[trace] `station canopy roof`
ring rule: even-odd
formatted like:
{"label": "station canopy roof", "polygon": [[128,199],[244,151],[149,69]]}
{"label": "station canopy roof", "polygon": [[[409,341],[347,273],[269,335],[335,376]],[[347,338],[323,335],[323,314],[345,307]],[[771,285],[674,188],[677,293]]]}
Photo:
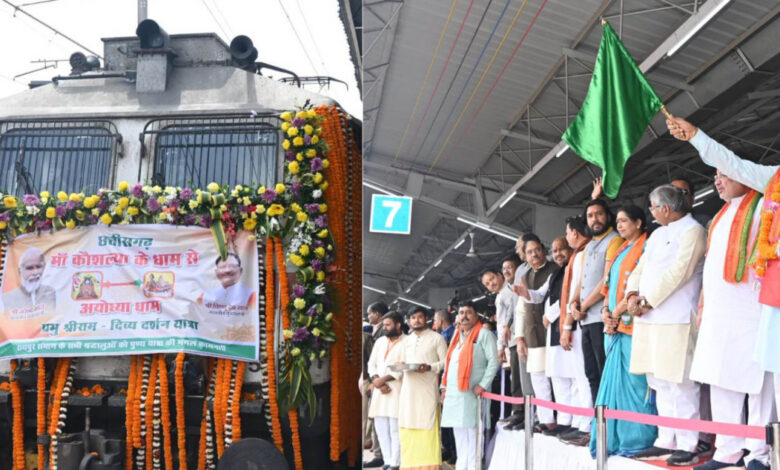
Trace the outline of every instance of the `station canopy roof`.
{"label": "station canopy roof", "polygon": [[[687,118],[740,156],[766,164],[780,164],[780,48],[780,4],[775,0],[576,0],[370,0],[364,3],[364,169],[364,245],[364,286],[364,303],[380,300],[390,303],[402,297],[439,309],[457,288],[460,298],[478,298],[484,293],[476,277],[487,267],[498,268],[503,257],[513,251],[512,235],[535,230],[546,243],[564,232],[564,217],[577,212],[590,197],[591,182],[602,171],[563,147],[561,138],[585,98],[602,33],[601,20],[607,18],[672,114]],[[624,183],[614,205],[629,201],[647,208],[647,196],[654,187],[682,174],[697,184],[697,210],[714,213],[721,203],[711,189],[714,170],[702,163],[693,147],[669,136],[662,113],[652,121],[625,169]],[[411,236],[368,233],[370,197],[379,190],[415,197]],[[470,225],[457,218],[486,225],[510,238]],[[404,310],[411,305],[402,300],[399,307]]]}

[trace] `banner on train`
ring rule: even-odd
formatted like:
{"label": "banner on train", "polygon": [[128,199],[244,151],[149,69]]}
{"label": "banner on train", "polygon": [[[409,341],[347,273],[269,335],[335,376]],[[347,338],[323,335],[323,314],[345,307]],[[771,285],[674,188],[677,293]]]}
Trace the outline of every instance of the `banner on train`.
{"label": "banner on train", "polygon": [[258,359],[259,330],[257,241],[250,240],[248,232],[239,231],[225,260],[220,259],[211,231],[204,228],[149,224],[118,226],[99,225],[49,233],[22,235],[8,245],[3,268],[0,303],[0,357],[11,358],[142,354],[186,351],[194,354],[254,361]]}

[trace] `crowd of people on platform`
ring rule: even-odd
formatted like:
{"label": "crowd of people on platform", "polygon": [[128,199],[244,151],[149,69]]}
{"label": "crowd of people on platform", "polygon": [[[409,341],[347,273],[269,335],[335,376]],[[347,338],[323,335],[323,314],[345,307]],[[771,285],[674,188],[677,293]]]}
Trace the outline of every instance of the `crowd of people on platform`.
{"label": "crowd of people on platform", "polygon": [[[742,160],[684,119],[670,118],[666,123],[673,137],[692,143],[705,163],[715,168],[714,186],[725,205],[712,219],[692,214],[694,196],[692,184],[683,178],[657,187],[649,194],[649,213],[632,203],[613,208],[600,197],[599,181],[594,183],[594,193],[581,214],[565,219],[565,234],[553,240],[549,248],[532,232],[518,238],[515,251],[498,265],[486,267],[479,278],[495,308],[478,308],[468,299],[434,313],[423,307],[415,307],[404,317],[381,303],[369,305],[362,387],[370,401],[366,433],[379,446],[373,463],[392,469],[433,469],[457,455],[457,470],[475,469],[478,433],[477,396],[491,390],[518,397],[531,394],[538,399],[584,408],[602,405],[614,409],[678,418],[764,426],[777,419],[776,410],[780,403],[780,273],[777,240],[780,229],[780,168]],[[706,470],[740,467],[750,470],[769,469],[769,447],[765,440],[716,435],[714,441],[696,431],[647,425],[625,420],[608,420],[608,453],[646,460],[666,460],[667,466],[694,466],[702,456],[712,454],[712,459],[694,468]],[[537,406],[533,432],[554,436],[567,444],[590,447],[591,455],[596,456],[595,420]],[[509,432],[525,428],[524,405],[518,405],[498,425]],[[508,386],[496,390],[502,364],[509,369]]]}

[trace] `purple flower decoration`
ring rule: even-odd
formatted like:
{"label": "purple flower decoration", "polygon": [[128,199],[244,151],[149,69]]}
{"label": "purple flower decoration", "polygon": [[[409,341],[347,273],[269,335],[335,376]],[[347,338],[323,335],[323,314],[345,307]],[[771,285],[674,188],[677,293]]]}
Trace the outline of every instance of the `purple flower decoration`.
{"label": "purple flower decoration", "polygon": [[313,241],[313,246],[316,248],[324,246],[324,244],[322,240],[321,240],[318,239]]}
{"label": "purple flower decoration", "polygon": [[327,216],[323,215],[317,217],[314,222],[317,227],[320,228],[325,228],[329,225],[328,224]]}
{"label": "purple flower decoration", "polygon": [[309,336],[309,332],[307,328],[303,327],[300,327],[295,329],[292,340],[295,342],[303,341],[305,339]]}
{"label": "purple flower decoration", "polygon": [[191,189],[187,187],[185,187],[180,191],[180,195],[179,195],[181,199],[188,200],[192,197],[193,193]]}
{"label": "purple flower decoration", "polygon": [[134,197],[139,198],[143,197],[143,187],[140,183],[136,183],[131,189],[131,193]]}
{"label": "purple flower decoration", "polygon": [[286,161],[291,161],[295,159],[295,153],[289,150],[285,151],[285,157]]}
{"label": "purple flower decoration", "polygon": [[262,195],[262,199],[267,203],[269,204],[273,202],[277,195],[275,191],[272,189],[267,189]]}
{"label": "purple flower decoration", "polygon": [[311,168],[312,172],[317,172],[321,170],[322,170],[323,166],[322,165],[322,159],[318,157],[316,157],[311,160]]}
{"label": "purple flower decoration", "polygon": [[316,310],[315,306],[312,306],[307,312],[307,314],[308,316],[313,317],[316,315]]}
{"label": "purple flower decoration", "polygon": [[183,223],[186,225],[194,225],[195,223],[195,215],[193,214],[189,214],[183,219]]}
{"label": "purple flower decoration", "polygon": [[293,195],[298,196],[299,193],[301,188],[301,184],[297,181],[294,181],[290,186],[290,190]]}
{"label": "purple flower decoration", "polygon": [[305,288],[301,285],[300,284],[296,284],[293,288],[293,296],[297,298],[302,298],[305,294]]}
{"label": "purple flower decoration", "polygon": [[71,210],[78,206],[78,202],[74,201],[68,201],[66,205],[66,209],[69,210]]}
{"label": "purple flower decoration", "polygon": [[46,228],[47,228],[48,222],[47,220],[38,220],[36,223],[36,227],[38,230],[42,230]]}
{"label": "purple flower decoration", "polygon": [[93,215],[90,214],[87,218],[88,223],[91,224],[96,224],[98,219],[97,216]]}
{"label": "purple flower decoration", "polygon": [[311,204],[305,204],[304,206],[307,212],[312,215],[319,213],[319,204],[313,203],[309,203]]}
{"label": "purple flower decoration", "polygon": [[316,271],[321,271],[324,266],[322,260],[318,259],[312,259],[310,262],[311,267]]}
{"label": "purple flower decoration", "polygon": [[309,145],[311,145],[311,136],[309,135],[305,135],[303,141],[304,139],[304,144],[308,146]]}
{"label": "purple flower decoration", "polygon": [[202,216],[199,223],[201,226],[206,228],[211,227],[212,223],[212,219],[209,215],[205,215],[203,216]]}
{"label": "purple flower decoration", "polygon": [[10,220],[10,211],[5,212],[1,213],[0,214],[0,222],[6,222]]}
{"label": "purple flower decoration", "polygon": [[293,127],[303,127],[306,123],[306,121],[302,118],[297,117],[293,119],[291,123]]}
{"label": "purple flower decoration", "polygon": [[180,205],[180,203],[178,199],[173,199],[169,201],[168,205],[173,209],[178,209]]}
{"label": "purple flower decoration", "polygon": [[55,208],[55,212],[57,217],[64,217],[67,211],[66,207],[60,205]]}
{"label": "purple flower decoration", "polygon": [[38,205],[40,202],[40,200],[36,195],[32,194],[26,194],[23,196],[23,200],[24,204],[29,206]]}
{"label": "purple flower decoration", "polygon": [[101,211],[106,211],[109,207],[109,202],[106,200],[100,200],[97,205],[97,208]]}
{"label": "purple flower decoration", "polygon": [[158,201],[154,198],[149,198],[147,202],[147,207],[150,211],[154,212],[160,209],[160,205]]}

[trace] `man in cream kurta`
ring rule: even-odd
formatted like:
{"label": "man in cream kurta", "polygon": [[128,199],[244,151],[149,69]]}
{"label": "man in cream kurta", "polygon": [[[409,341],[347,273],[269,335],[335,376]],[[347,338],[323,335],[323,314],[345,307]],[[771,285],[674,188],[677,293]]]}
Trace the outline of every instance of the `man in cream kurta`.
{"label": "man in cream kurta", "polygon": [[[656,399],[659,415],[687,419],[699,419],[700,386],[688,378],[695,340],[692,322],[696,310],[701,284],[702,259],[706,248],[706,231],[688,212],[684,192],[671,185],[662,185],[650,193],[650,212],[661,225],[647,240],[644,253],[627,282],[628,312],[636,317],[632,341],[630,372],[634,374],[646,374],[649,387],[656,391]],[[668,456],[667,463],[674,466],[689,465],[698,461],[696,454],[698,432],[659,427],[658,437],[652,448],[637,454],[637,458],[658,459]]]}
{"label": "man in cream kurta", "polygon": [[392,470],[397,470],[400,465],[400,440],[398,422],[398,415],[400,391],[402,383],[400,379],[396,380],[387,366],[398,362],[399,351],[397,347],[404,338],[401,328],[404,319],[396,312],[389,312],[382,317],[382,327],[384,334],[375,343],[368,361],[367,368],[371,383],[370,387],[372,392],[368,416],[374,420],[374,426],[384,460],[384,464]]}
{"label": "man in cream kurta", "polygon": [[[446,379],[446,388],[442,388],[443,411],[442,416],[442,426],[453,428],[456,442],[457,458],[456,470],[474,470],[476,466],[476,435],[483,429],[477,429],[477,396],[489,388],[499,366],[496,347],[496,339],[492,332],[478,323],[478,316],[471,302],[460,303],[458,311],[459,329],[450,346],[449,361],[445,369]],[[472,345],[472,363],[468,381],[468,386],[464,391],[459,388],[459,373],[461,366],[461,354],[466,347],[474,328],[479,328],[477,339]]]}
{"label": "man in cream kurta", "polygon": [[[748,425],[763,426],[774,420],[771,374],[764,372],[753,358],[753,350],[757,339],[761,314],[758,293],[752,289],[749,272],[746,266],[741,282],[727,282],[724,271],[729,246],[732,229],[742,233],[742,224],[735,218],[742,203],[753,198],[757,208],[761,208],[761,195],[750,191],[748,187],[730,179],[718,171],[715,182],[719,195],[726,203],[723,213],[713,221],[703,273],[701,324],[690,374],[690,379],[710,385],[710,398],[713,422],[742,423],[745,394],[748,394]],[[712,461],[698,468],[705,470],[715,469],[736,464],[742,460],[743,448],[751,451],[745,458],[745,463],[756,460],[768,468],[770,448],[763,439],[748,439],[717,434],[715,444],[716,450]],[[754,241],[761,211],[755,210],[752,219],[743,222],[750,225],[747,247]],[[739,249],[738,242],[731,249]]]}
{"label": "man in cream kurta", "polygon": [[[407,317],[412,332],[399,345],[399,362],[417,365],[413,370],[404,370],[399,403],[399,431],[401,443],[401,469],[439,469],[441,464],[441,447],[439,433],[439,374],[444,368],[447,350],[446,342],[441,335],[427,328],[428,312],[425,308],[416,307]],[[400,374],[394,373],[397,378],[401,378]]]}

